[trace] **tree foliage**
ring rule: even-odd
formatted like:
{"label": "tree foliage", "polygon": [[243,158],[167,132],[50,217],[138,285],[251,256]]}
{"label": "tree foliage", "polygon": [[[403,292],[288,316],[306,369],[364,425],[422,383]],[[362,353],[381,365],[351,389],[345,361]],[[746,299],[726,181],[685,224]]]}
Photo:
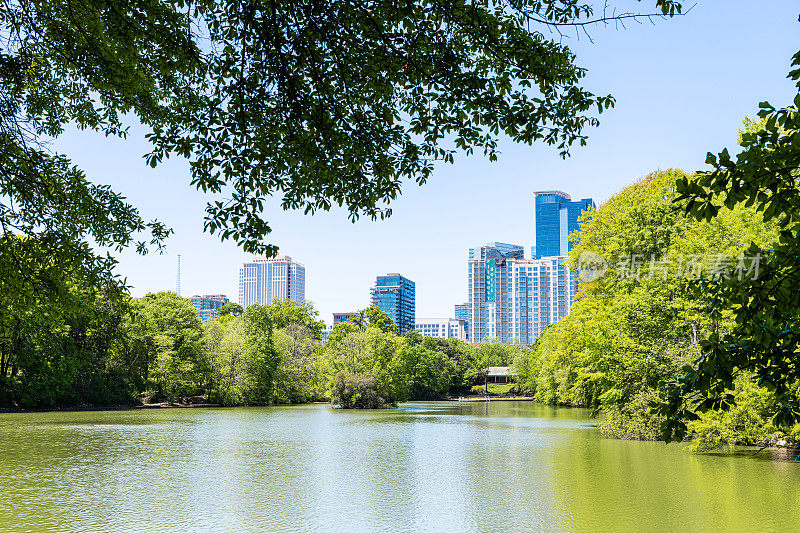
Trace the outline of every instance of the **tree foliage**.
{"label": "tree foliage", "polygon": [[311,302],[306,301],[299,303],[289,299],[276,299],[266,306],[267,311],[271,318],[274,329],[282,329],[292,325],[302,326],[317,340],[321,338],[321,333],[325,326],[323,321],[318,320],[319,314]]}
{"label": "tree foliage", "polygon": [[[800,399],[797,394],[797,384],[800,377],[797,354],[800,335],[798,320],[800,313],[800,268],[797,259],[800,254],[800,121],[800,91],[791,105],[779,110],[767,102],[760,103],[759,116],[762,122],[755,128],[753,124],[740,135],[741,152],[734,159],[726,149],[716,156],[709,152],[706,162],[713,168],[692,178],[678,181],[679,201],[685,202],[686,212],[699,220],[716,221],[724,210],[746,205],[756,210],[765,223],[779,226],[779,238],[767,244],[754,240],[748,248],[748,255],[762,257],[757,278],[704,280],[696,285],[697,295],[707,302],[713,319],[720,321],[731,314],[734,326],[729,330],[716,332],[703,340],[701,357],[675,382],[663,411],[669,418],[665,428],[666,438],[680,438],[687,433],[686,421],[694,419],[709,409],[728,409],[736,403],[734,384],[743,376],[753,376],[758,384],[774,392],[776,401],[768,405],[776,425],[792,425],[800,420]],[[793,58],[790,77],[800,89],[800,51]]]}
{"label": "tree foliage", "polygon": [[143,359],[147,362],[145,378],[157,385],[157,396],[174,401],[181,396],[202,392],[202,386],[209,367],[202,341],[202,325],[195,308],[190,301],[171,292],[149,293],[141,299],[133,302],[133,311],[130,318],[136,325],[131,330],[136,332],[135,342],[143,349]]}
{"label": "tree foliage", "polygon": [[669,382],[700,355],[700,345],[704,339],[731,325],[730,315],[715,320],[692,290],[691,276],[696,272],[686,265],[699,266],[704,276],[720,257],[736,257],[745,252],[752,240],[766,246],[779,235],[775,225],[764,223],[754,209],[741,206],[722,210],[713,221],[697,221],[675,206],[675,182],[690,177],[677,169],[653,173],[621,191],[598,209],[585,215],[569,262],[579,270],[588,256],[602,264],[604,275],[580,282],[578,297],[568,316],[547,328],[537,341],[530,356],[518,358],[519,386],[532,390],[538,400],[550,403],[586,406],[605,413],[602,429],[607,434],[622,438],[655,439],[660,438],[660,425],[665,419],[663,414],[654,416],[651,408],[665,392]]}
{"label": "tree foliage", "polygon": [[[111,358],[111,348],[120,334],[120,324],[127,311],[127,304],[114,284],[87,283],[86,274],[80,263],[68,257],[51,257],[47,248],[35,239],[5,235],[0,237],[0,406],[45,407],[99,403],[126,403],[132,401],[128,370]],[[39,273],[34,279],[27,276],[32,269]]]}
{"label": "tree foliage", "polygon": [[389,315],[373,304],[361,311],[351,316],[352,323],[363,329],[369,327],[375,327],[386,333],[398,333],[398,328]]}
{"label": "tree foliage", "polygon": [[[80,258],[87,268],[107,272],[110,264],[87,248],[85,239],[116,248],[135,243],[140,252],[148,247],[147,237],[137,241],[136,235],[149,230],[149,244],[160,247],[169,230],[156,221],[144,222],[135,209],[107,187],[94,185],[63,155],[49,153],[44,142],[61,134],[68,125],[125,138],[130,118],[145,126],[153,147],[146,160],[152,167],[172,155],[189,159],[192,184],[205,192],[228,194],[226,199],[209,202],[205,229],[236,240],[247,251],[274,252],[277,247],[262,240],[271,230],[263,215],[270,196],[278,197],[282,208],[309,212],[343,205],[352,216],[386,217],[405,180],[425,183],[437,161],[453,161],[455,153],[479,151],[496,159],[498,135],[504,134],[521,143],[546,142],[565,156],[573,143],[585,144],[587,126],[597,125],[596,115],[614,104],[611,96],[596,96],[581,85],[586,73],[567,46],[544,33],[571,25],[582,28],[609,18],[593,15],[591,7],[571,0],[525,0],[521,2],[385,2],[226,2],[219,0],[150,0],[134,3],[117,0],[11,0],[0,5],[0,222],[3,232],[20,232]],[[656,0],[659,13],[670,16],[680,12],[679,2]]]}
{"label": "tree foliage", "polygon": [[385,391],[381,390],[377,377],[369,373],[349,374],[343,371],[335,376],[331,392],[332,402],[336,405],[345,408],[376,409],[385,407],[391,403],[390,399],[385,396]]}
{"label": "tree foliage", "polygon": [[231,315],[235,317],[240,316],[243,312],[243,308],[240,304],[233,302],[226,302],[219,310],[219,315],[222,316]]}

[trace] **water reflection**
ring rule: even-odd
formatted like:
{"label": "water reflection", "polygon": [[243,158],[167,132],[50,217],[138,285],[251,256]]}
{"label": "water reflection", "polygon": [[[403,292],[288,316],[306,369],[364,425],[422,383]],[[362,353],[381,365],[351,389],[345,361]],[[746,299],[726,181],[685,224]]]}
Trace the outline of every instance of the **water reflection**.
{"label": "water reflection", "polygon": [[271,408],[15,414],[0,415],[0,530],[113,531],[367,531],[384,530],[517,531],[746,530],[795,529],[800,522],[800,462],[766,460],[772,456],[750,450],[729,454],[692,454],[675,445],[601,439],[586,411],[550,407],[521,402],[463,403],[410,403],[397,409],[377,411],[343,411],[321,405]]}

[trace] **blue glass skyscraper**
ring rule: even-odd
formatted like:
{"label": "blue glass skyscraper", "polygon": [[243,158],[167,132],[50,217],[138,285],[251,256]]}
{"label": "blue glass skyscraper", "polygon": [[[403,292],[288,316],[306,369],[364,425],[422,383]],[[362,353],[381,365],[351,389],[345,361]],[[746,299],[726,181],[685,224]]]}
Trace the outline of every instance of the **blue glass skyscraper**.
{"label": "blue glass skyscraper", "polygon": [[468,263],[468,339],[475,344],[489,338],[495,338],[502,342],[530,344],[550,325],[565,317],[575,299],[578,287],[576,274],[567,264],[569,252],[575,244],[567,239],[570,234],[580,230],[578,220],[584,211],[596,207],[591,198],[574,201],[566,193],[559,191],[534,192],[534,242],[529,259],[525,259],[522,246],[496,242],[470,249]]}
{"label": "blue glass skyscraper", "polygon": [[595,207],[594,201],[590,198],[572,201],[569,195],[560,191],[542,191],[534,193],[534,222],[535,226],[534,239],[534,244],[531,250],[532,259],[555,256],[567,256],[575,243],[568,242],[568,235],[579,229],[578,219],[584,211]]}
{"label": "blue glass skyscraper", "polygon": [[375,286],[371,290],[371,303],[388,314],[398,328],[401,335],[415,328],[415,286],[414,282],[397,273],[391,273],[386,275],[377,277]]}
{"label": "blue glass skyscraper", "polygon": [[197,309],[198,315],[203,323],[205,323],[210,319],[214,319],[219,318],[219,310],[224,304],[230,302],[226,295],[217,294],[219,295],[206,295],[202,296],[198,295],[193,296],[191,300]]}

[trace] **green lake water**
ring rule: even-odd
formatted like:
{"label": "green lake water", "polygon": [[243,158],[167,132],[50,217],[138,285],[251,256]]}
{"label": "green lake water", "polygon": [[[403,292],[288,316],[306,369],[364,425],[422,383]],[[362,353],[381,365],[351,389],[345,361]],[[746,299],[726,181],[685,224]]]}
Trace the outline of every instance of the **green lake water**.
{"label": "green lake water", "polygon": [[691,454],[678,445],[602,439],[585,410],[555,408],[522,402],[465,403],[408,403],[395,410],[345,411],[322,405],[229,409],[176,409],[99,412],[0,414],[0,531],[488,531],[800,531],[800,461],[768,451],[741,450],[734,454]]}

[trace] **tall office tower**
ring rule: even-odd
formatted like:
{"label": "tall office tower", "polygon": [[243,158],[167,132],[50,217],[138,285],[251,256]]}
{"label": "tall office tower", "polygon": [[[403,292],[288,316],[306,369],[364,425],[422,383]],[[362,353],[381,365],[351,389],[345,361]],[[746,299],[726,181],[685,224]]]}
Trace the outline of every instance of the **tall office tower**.
{"label": "tall office tower", "polygon": [[454,307],[454,313],[455,319],[464,321],[464,327],[466,336],[464,340],[469,340],[469,322],[470,306],[468,302],[463,304],[456,304]]}
{"label": "tall office tower", "polygon": [[468,336],[471,342],[479,343],[488,338],[496,338],[505,343],[531,344],[546,326],[559,320],[568,314],[577,289],[576,278],[565,264],[567,257],[557,256],[538,259],[524,259],[522,246],[499,243],[490,243],[479,248],[470,249],[468,262],[469,320]]}
{"label": "tall office tower", "polygon": [[414,282],[397,273],[391,273],[386,275],[377,277],[375,286],[371,290],[371,303],[388,314],[398,328],[401,336],[415,327],[415,286]]}
{"label": "tall office tower", "polygon": [[254,303],[260,303],[266,305],[277,299],[288,299],[301,303],[305,300],[305,268],[302,264],[295,262],[288,256],[279,256],[274,258],[256,257],[249,262],[245,262],[239,270],[239,302],[245,308]]}
{"label": "tall office tower", "polygon": [[203,323],[205,323],[210,319],[215,318],[213,319],[219,318],[219,310],[224,304],[230,302],[226,295],[216,294],[218,295],[205,295],[201,296],[197,295],[193,296],[191,300],[197,309],[198,311],[198,315]]}
{"label": "tall office tower", "polygon": [[534,243],[531,249],[531,258],[536,259],[553,256],[567,256],[575,243],[568,241],[568,235],[579,229],[578,219],[585,210],[596,207],[594,201],[590,198],[572,201],[569,195],[560,191],[542,191],[534,193]]}
{"label": "tall office tower", "polygon": [[462,340],[466,340],[466,332],[465,327],[466,321],[452,318],[417,318],[415,322],[415,327],[414,329],[426,337],[448,339],[452,338]]}

